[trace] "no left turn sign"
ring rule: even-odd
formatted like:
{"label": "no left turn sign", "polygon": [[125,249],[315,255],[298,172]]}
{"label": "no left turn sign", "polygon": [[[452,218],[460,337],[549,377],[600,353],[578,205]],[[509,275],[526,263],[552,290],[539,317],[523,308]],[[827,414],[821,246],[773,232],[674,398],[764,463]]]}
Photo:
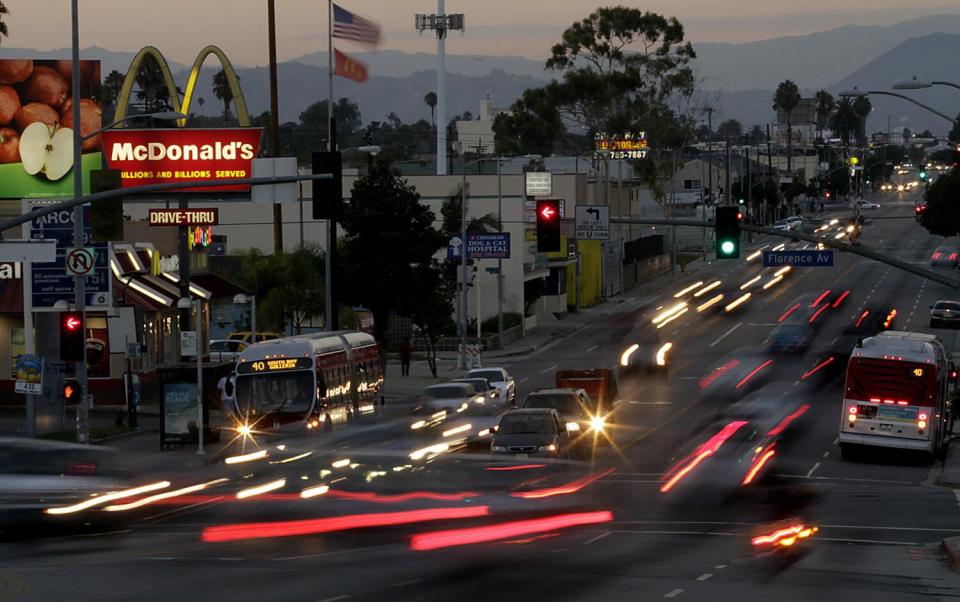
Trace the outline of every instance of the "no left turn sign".
{"label": "no left turn sign", "polygon": [[72,248],[67,251],[66,258],[66,268],[68,274],[84,276],[89,274],[93,271],[95,262],[95,249],[89,248]]}

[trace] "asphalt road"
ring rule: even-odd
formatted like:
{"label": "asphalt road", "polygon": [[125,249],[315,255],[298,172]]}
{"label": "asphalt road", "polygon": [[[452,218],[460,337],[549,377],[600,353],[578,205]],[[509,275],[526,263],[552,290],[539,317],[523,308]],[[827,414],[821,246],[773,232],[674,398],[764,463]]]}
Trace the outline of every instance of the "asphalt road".
{"label": "asphalt road", "polygon": [[[287,448],[247,463],[212,465],[188,475],[172,475],[173,488],[204,482],[210,487],[140,508],[94,515],[78,513],[75,522],[41,532],[29,528],[0,542],[0,600],[212,599],[249,600],[442,600],[459,599],[746,600],[762,596],[783,600],[908,600],[960,598],[960,577],[946,565],[937,546],[941,538],[960,534],[960,492],[934,486],[928,461],[899,454],[878,454],[852,461],[841,459],[836,439],[840,409],[841,381],[833,366],[803,377],[825,359],[843,325],[870,307],[896,308],[895,328],[929,333],[927,307],[936,300],[960,296],[942,286],[853,255],[837,254],[834,267],[795,269],[769,290],[752,289],[753,297],[734,312],[688,312],[659,329],[661,341],[674,343],[668,374],[624,381],[611,444],[603,445],[594,461],[497,471],[480,454],[439,452],[433,461],[412,460],[409,453],[437,443],[437,436],[413,437],[408,416],[350,427],[323,439],[289,441]],[[752,396],[775,400],[782,414],[806,407],[755,488],[740,487],[737,463],[705,465],[690,488],[661,492],[667,473],[724,423],[737,399]],[[589,327],[538,351],[503,363],[517,377],[519,397],[552,383],[556,369],[615,366],[630,340],[628,334],[677,302],[668,290],[652,301],[642,290],[609,307]],[[884,208],[869,214],[861,244],[922,265],[942,239],[928,235],[912,218],[912,198],[878,197]],[[788,309],[826,292],[835,300],[850,292],[815,320],[815,336],[806,352],[770,357],[762,352],[762,340]],[[414,541],[447,541],[430,536],[435,531],[497,525],[502,535],[520,520],[595,516],[597,524],[503,536],[493,542],[421,550]],[[750,537],[777,520],[817,525],[820,531],[788,555],[761,556],[750,546]],[[760,272],[759,260],[719,261],[675,286],[719,279],[734,292]],[[705,383],[704,377],[731,361],[764,367]],[[284,479],[278,488],[238,502],[237,493]],[[960,331],[936,330],[950,349],[960,351]],[[304,500],[298,492],[329,482],[331,491]],[[464,419],[477,431],[491,418]],[[767,271],[755,288],[772,277]]]}

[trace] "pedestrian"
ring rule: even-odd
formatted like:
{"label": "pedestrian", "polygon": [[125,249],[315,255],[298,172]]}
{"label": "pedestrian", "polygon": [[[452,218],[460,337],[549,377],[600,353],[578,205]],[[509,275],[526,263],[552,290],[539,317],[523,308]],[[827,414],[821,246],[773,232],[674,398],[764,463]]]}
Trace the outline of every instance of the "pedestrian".
{"label": "pedestrian", "polygon": [[824,213],[825,209],[825,205],[824,201],[821,200],[820,203],[820,212],[821,214]]}
{"label": "pedestrian", "polygon": [[400,346],[399,352],[400,352],[401,365],[402,375],[409,376],[410,363],[413,349],[409,337],[405,337]]}

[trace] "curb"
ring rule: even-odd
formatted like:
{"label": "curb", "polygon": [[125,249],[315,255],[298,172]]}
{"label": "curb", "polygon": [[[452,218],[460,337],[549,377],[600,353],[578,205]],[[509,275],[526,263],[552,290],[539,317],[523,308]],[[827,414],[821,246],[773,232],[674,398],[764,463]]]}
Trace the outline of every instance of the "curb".
{"label": "curb", "polygon": [[947,556],[951,566],[955,571],[960,572],[960,536],[953,536],[955,537],[946,538],[942,540],[941,544]]}
{"label": "curb", "polygon": [[151,433],[158,433],[159,429],[144,429],[137,427],[136,429],[131,431],[108,436],[103,438],[95,439],[91,439],[91,443],[100,444],[106,442],[131,438],[135,436],[148,434]]}

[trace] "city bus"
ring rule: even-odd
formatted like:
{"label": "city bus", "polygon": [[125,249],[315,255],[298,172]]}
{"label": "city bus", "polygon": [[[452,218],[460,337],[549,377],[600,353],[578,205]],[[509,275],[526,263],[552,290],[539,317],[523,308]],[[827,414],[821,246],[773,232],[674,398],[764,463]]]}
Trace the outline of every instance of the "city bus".
{"label": "city bus", "polygon": [[252,429],[261,430],[297,423],[309,429],[328,429],[359,415],[373,412],[383,384],[383,371],[379,348],[373,336],[364,332],[342,331],[293,336],[255,343],[243,350],[237,358],[234,413],[238,428],[244,433]]}
{"label": "city bus", "polygon": [[852,451],[862,446],[873,446],[922,451],[934,457],[942,451],[949,439],[948,392],[950,377],[950,365],[942,344],[934,335],[899,331],[886,331],[857,342],[849,360],[845,382],[839,440],[842,457],[849,457]]}

